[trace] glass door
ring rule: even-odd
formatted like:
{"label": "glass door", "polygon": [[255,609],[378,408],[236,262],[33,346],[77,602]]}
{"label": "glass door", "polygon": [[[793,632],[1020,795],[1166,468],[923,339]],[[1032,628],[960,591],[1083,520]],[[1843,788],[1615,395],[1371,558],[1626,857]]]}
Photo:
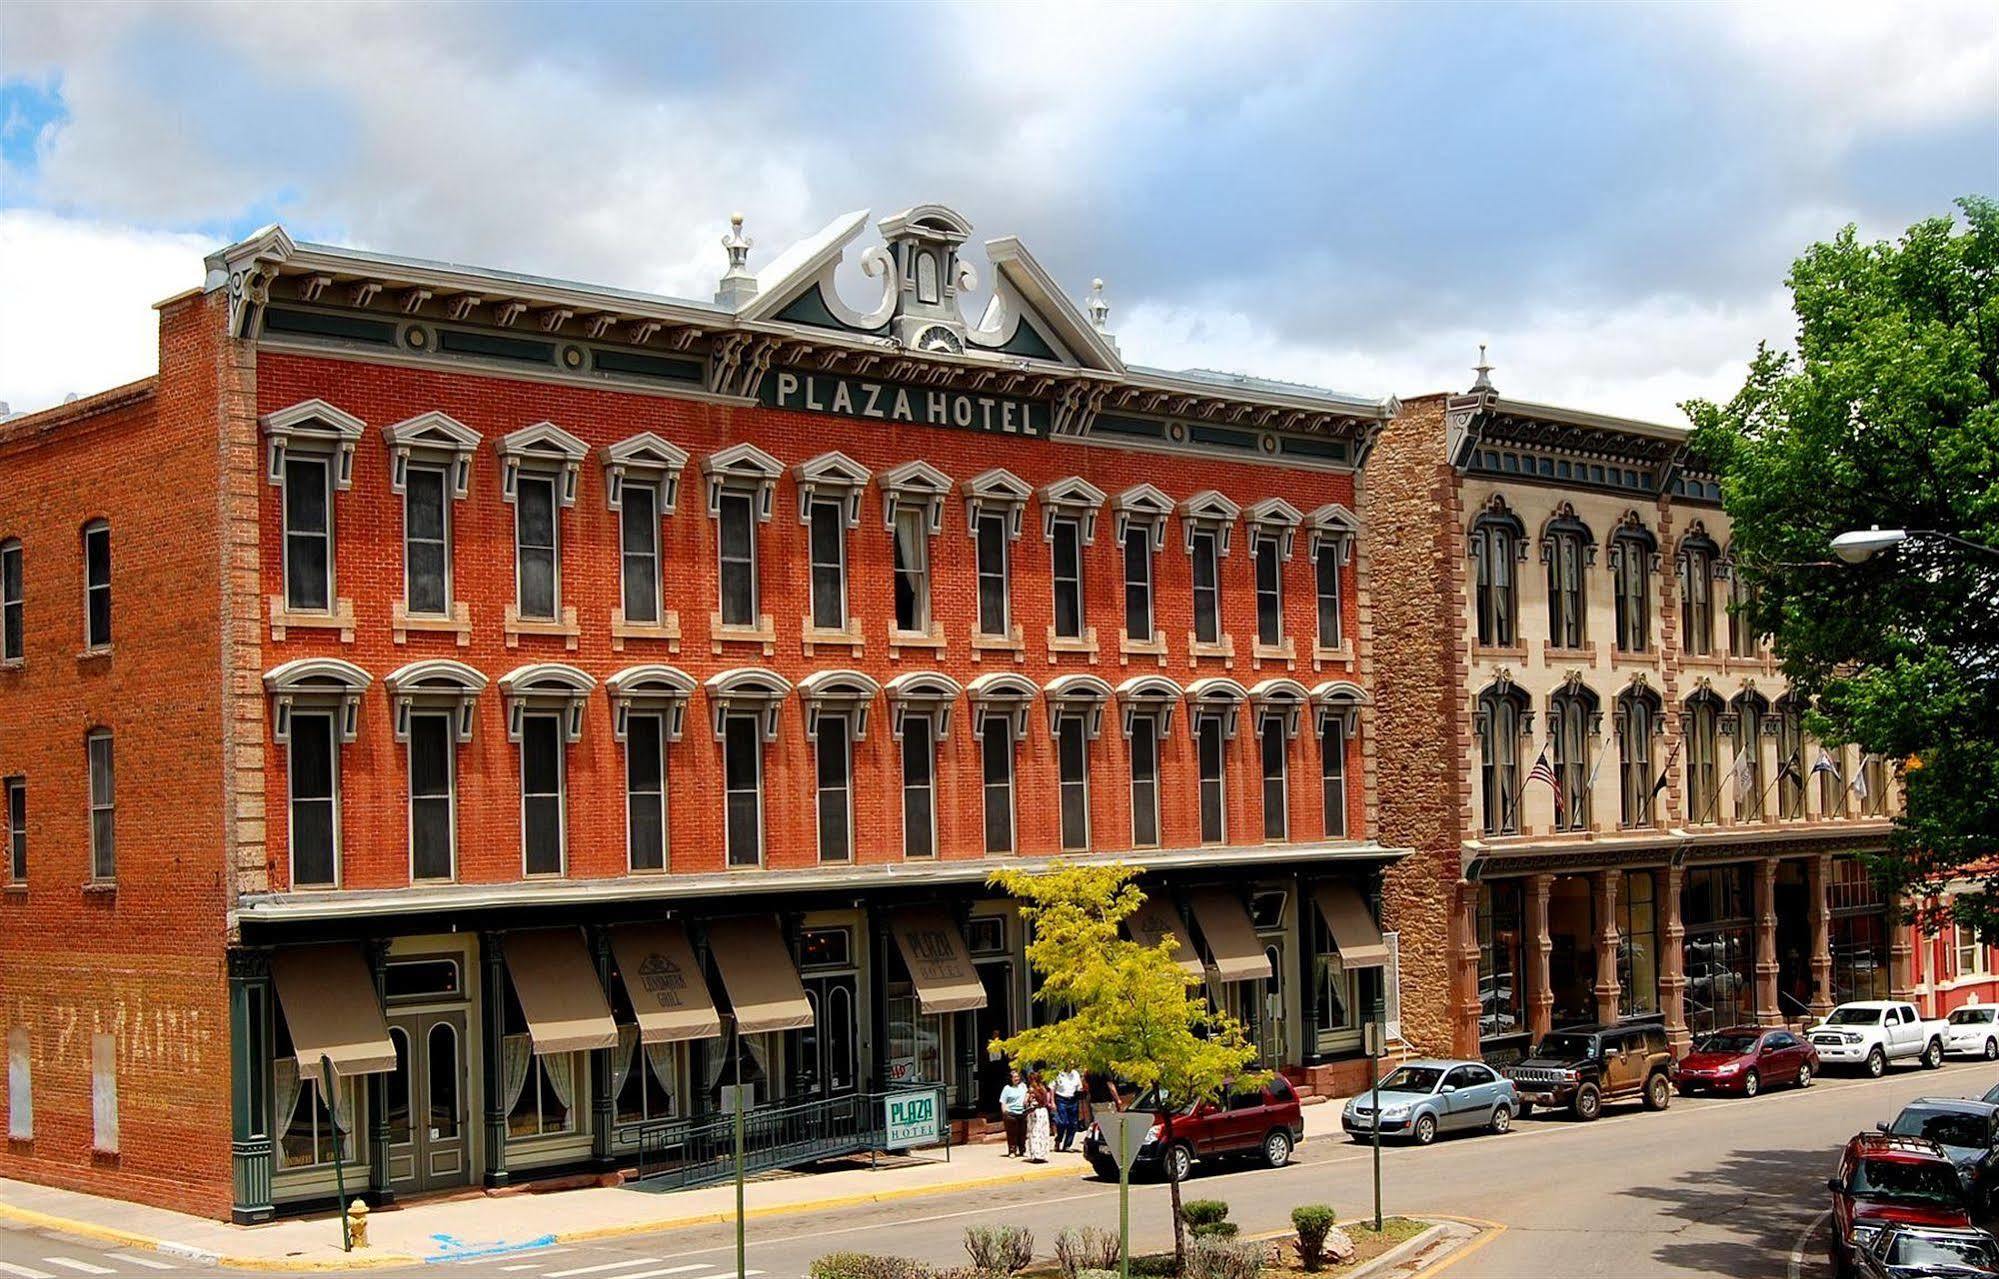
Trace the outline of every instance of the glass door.
{"label": "glass door", "polygon": [[386,1081],[391,1186],[399,1192],[418,1192],[464,1185],[470,1172],[465,1142],[466,1117],[464,1041],[466,1017],[462,1011],[399,1014],[389,1019],[390,1036],[397,1053],[397,1065]]}

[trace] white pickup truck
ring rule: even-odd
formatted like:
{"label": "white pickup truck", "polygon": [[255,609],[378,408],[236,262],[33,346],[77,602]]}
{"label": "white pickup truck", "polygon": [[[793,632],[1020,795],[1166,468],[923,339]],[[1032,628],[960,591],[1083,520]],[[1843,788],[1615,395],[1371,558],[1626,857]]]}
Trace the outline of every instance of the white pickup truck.
{"label": "white pickup truck", "polygon": [[1941,1067],[1949,1025],[1943,1020],[1922,1020],[1913,1004],[1896,1001],[1859,1001],[1839,1005],[1818,1025],[1810,1029],[1807,1037],[1819,1054],[1822,1066],[1860,1066],[1870,1078],[1882,1076],[1891,1060],[1918,1060],[1926,1069]]}

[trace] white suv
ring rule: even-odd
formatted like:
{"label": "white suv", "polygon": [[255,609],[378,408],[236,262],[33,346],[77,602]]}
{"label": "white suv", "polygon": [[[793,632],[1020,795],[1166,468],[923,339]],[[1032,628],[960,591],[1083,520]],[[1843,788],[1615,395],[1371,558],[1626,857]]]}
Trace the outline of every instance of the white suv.
{"label": "white suv", "polygon": [[1837,1006],[1821,1024],[1811,1029],[1808,1039],[1819,1052],[1822,1066],[1860,1066],[1870,1077],[1881,1077],[1890,1061],[1912,1059],[1931,1069],[1942,1065],[1947,1025],[1941,1020],[1924,1021],[1912,1004],[1896,1001],[1858,1001]]}
{"label": "white suv", "polygon": [[1971,1005],[1956,1009],[1946,1016],[1945,1053],[1981,1056],[1988,1060],[1999,1059],[1999,1005]]}

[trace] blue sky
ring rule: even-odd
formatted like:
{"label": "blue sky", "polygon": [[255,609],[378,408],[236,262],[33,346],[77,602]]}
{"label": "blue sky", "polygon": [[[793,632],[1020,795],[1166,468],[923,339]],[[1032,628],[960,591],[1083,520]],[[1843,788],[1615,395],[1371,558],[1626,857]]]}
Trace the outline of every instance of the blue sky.
{"label": "blue sky", "polygon": [[201,252],[274,219],[304,237],[705,298],[715,285],[727,213],[745,212],[758,264],[850,208],[884,214],[931,199],[958,207],[986,237],[1017,233],[1076,296],[1103,276],[1122,349],[1136,362],[1238,369],[1380,395],[1460,388],[1483,340],[1509,394],[1669,420],[1685,396],[1726,394],[1759,339],[1788,340],[1782,276],[1799,249],[1850,222],[1883,237],[1971,192],[1999,193],[1999,8],[1990,4],[1149,6],[358,4],[46,5],[17,0],[0,11],[0,398],[29,409],[149,371],[155,299],[199,281]]}

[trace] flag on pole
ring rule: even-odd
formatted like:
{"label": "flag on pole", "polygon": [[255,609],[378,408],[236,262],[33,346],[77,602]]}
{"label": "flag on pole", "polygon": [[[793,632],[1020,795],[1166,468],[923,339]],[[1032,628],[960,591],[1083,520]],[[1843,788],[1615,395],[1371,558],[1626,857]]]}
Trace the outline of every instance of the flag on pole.
{"label": "flag on pole", "polygon": [[1756,783],[1757,760],[1755,743],[1752,741],[1748,747],[1739,749],[1736,754],[1733,769],[1735,784],[1739,796],[1753,789]]}
{"label": "flag on pole", "polygon": [[1672,770],[1680,750],[1681,742],[1675,741],[1672,748],[1652,789],[1651,794],[1655,797],[1669,786]]}
{"label": "flag on pole", "polygon": [[1869,793],[1866,775],[1866,766],[1870,756],[1863,755],[1851,783],[1850,788],[1858,800],[1865,802],[1868,798]]}
{"label": "flag on pole", "polygon": [[1822,746],[1819,751],[1817,759],[1810,770],[1813,775],[1829,774],[1835,777],[1839,777],[1839,769],[1827,750]]}
{"label": "flag on pole", "polygon": [[1787,757],[1781,763],[1778,778],[1779,782],[1789,779],[1802,783],[1803,777],[1801,772],[1802,762],[1802,746],[1798,751]]}
{"label": "flag on pole", "polygon": [[1565,799],[1561,783],[1550,761],[1548,747],[1544,745],[1543,749],[1529,773],[1527,779],[1528,784],[1538,781],[1545,782],[1553,793],[1558,815],[1565,811]]}

